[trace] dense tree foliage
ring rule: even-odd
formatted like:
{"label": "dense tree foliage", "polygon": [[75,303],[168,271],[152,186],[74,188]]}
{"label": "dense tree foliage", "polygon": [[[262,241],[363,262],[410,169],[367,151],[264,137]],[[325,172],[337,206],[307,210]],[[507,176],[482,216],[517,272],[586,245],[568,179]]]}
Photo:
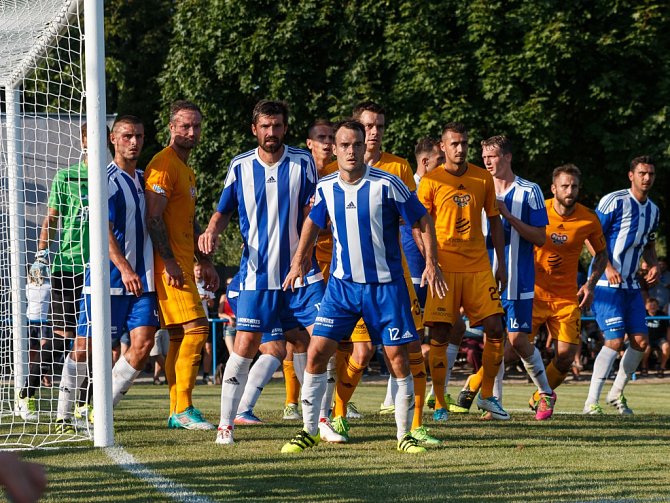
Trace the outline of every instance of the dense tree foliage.
{"label": "dense tree foliage", "polygon": [[168,50],[172,28],[173,2],[162,0],[107,0],[105,4],[105,14],[107,110],[111,113],[136,115],[144,121],[146,138],[140,165],[145,166],[156,152],[162,148],[157,139],[156,123],[158,118],[160,89],[158,83],[158,77],[163,67]]}
{"label": "dense tree foliage", "polygon": [[[471,161],[481,164],[479,140],[494,134],[506,134],[515,141],[514,164],[515,172],[539,183],[548,192],[550,171],[557,165],[571,161],[584,170],[584,201],[593,206],[605,192],[628,186],[626,172],[629,159],[644,152],[656,156],[658,177],[653,197],[666,210],[669,181],[663,168],[670,155],[670,126],[668,119],[670,96],[670,19],[665,1],[600,0],[582,1],[476,0],[469,2],[416,0],[410,1],[356,0],[342,4],[333,0],[284,2],[253,0],[187,0],[176,3],[168,57],[160,82],[163,115],[171,100],[184,97],[196,101],[203,109],[206,121],[202,142],[192,159],[199,175],[201,221],[208,217],[218,196],[231,157],[254,146],[249,124],[252,107],[260,98],[284,98],[292,108],[288,143],[303,144],[308,124],[317,117],[336,118],[348,115],[353,104],[364,99],[375,99],[387,107],[386,150],[411,158],[414,142],[423,135],[438,136],[442,125],[451,120],[463,120],[471,131]],[[234,244],[225,254],[232,261]]]}

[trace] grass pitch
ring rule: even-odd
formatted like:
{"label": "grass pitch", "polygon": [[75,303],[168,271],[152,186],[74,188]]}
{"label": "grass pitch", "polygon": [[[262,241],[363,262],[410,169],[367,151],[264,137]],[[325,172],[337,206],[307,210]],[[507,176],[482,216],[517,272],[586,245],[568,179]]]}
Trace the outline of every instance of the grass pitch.
{"label": "grass pitch", "polygon": [[[444,443],[419,456],[396,452],[394,417],[376,414],[386,387],[363,383],[353,398],[365,418],[351,422],[351,442],[345,445],[323,444],[300,455],[282,455],[278,450],[302,425],[281,420],[284,394],[282,381],[273,381],[265,390],[255,411],[266,423],[261,426],[245,426],[236,428],[236,445],[229,447],[216,446],[213,433],[166,429],[167,387],[142,384],[134,386],[115,412],[116,442],[148,469],[211,501],[297,502],[432,501],[486,502],[575,501],[603,502],[670,501],[670,405],[668,385],[659,380],[655,384],[631,382],[626,392],[635,417],[620,417],[608,406],[604,417],[584,416],[580,412],[588,389],[586,384],[567,384],[558,389],[557,413],[550,421],[536,422],[526,404],[533,387],[525,384],[505,384],[505,407],[513,413],[511,422],[480,422],[478,414],[452,415],[447,423],[435,424],[426,410],[426,424]],[[104,450],[87,445],[24,452],[24,457],[47,465],[49,486],[44,502],[116,502],[175,501],[145,481],[128,473],[111,460]],[[194,402],[212,422],[217,423],[220,386],[197,386]]]}

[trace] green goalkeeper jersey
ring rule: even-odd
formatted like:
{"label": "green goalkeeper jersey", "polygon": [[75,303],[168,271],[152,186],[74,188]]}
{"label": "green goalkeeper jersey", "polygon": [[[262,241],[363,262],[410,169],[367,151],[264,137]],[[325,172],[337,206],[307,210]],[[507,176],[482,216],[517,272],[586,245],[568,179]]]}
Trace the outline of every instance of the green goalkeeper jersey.
{"label": "green goalkeeper jersey", "polygon": [[60,235],[59,248],[52,261],[52,272],[63,271],[84,272],[84,265],[89,261],[89,212],[88,189],[88,167],[83,161],[57,172],[54,178],[49,196],[48,207],[57,211],[60,219]]}

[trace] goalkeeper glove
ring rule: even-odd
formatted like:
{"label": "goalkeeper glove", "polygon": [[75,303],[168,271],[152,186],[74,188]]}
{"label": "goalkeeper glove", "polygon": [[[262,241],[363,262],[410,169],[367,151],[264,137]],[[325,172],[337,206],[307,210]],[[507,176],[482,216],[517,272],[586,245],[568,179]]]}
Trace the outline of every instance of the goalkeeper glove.
{"label": "goalkeeper glove", "polygon": [[37,285],[41,285],[46,277],[47,279],[49,275],[49,249],[44,249],[42,250],[38,250],[35,256],[35,260],[29,271],[29,278],[31,282]]}

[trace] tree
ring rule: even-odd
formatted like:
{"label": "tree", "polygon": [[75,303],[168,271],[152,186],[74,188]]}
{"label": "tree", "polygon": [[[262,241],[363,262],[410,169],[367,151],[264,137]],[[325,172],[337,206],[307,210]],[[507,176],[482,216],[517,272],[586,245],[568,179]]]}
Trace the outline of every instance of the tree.
{"label": "tree", "polygon": [[[653,1],[536,2],[526,0],[457,2],[453,0],[380,1],[360,0],[349,2],[302,0],[294,2],[196,0],[177,3],[167,65],[160,79],[163,107],[176,98],[194,99],[203,109],[206,122],[201,145],[192,158],[198,174],[201,220],[210,216],[232,156],[255,146],[249,129],[252,106],[261,98],[284,98],[292,108],[288,143],[302,145],[308,124],[318,116],[333,119],[349,115],[354,104],[365,99],[377,100],[387,108],[386,150],[411,158],[416,139],[427,134],[438,137],[442,125],[454,119],[465,122],[471,134],[470,160],[481,164],[479,141],[494,134],[506,134],[515,141],[514,170],[548,189],[552,167],[570,161],[585,171],[584,194],[587,204],[593,205],[602,194],[626,185],[625,172],[629,159],[644,152],[657,156],[659,167],[670,154],[670,126],[667,119],[670,94],[669,56],[670,18],[663,15],[665,2]],[[668,178],[660,168],[654,198],[667,209]],[[225,261],[231,265],[238,257],[235,241],[225,252]]]}

